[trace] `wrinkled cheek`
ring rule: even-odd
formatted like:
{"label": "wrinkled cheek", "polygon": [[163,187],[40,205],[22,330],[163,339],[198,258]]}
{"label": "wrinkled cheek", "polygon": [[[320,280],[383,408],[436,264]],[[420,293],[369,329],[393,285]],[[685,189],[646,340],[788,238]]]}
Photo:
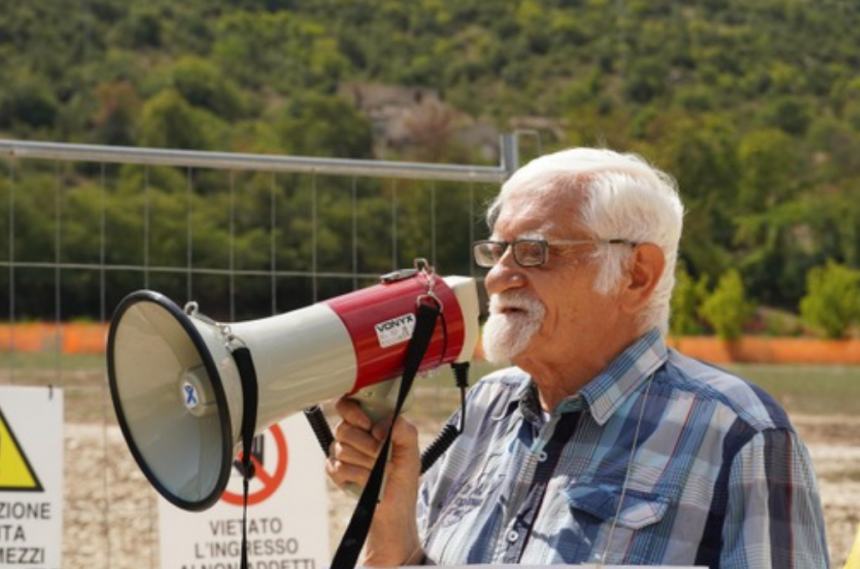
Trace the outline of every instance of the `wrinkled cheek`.
{"label": "wrinkled cheek", "polygon": [[533,341],[536,339],[544,340],[548,341],[553,339],[558,340],[556,333],[558,329],[557,323],[558,321],[554,314],[550,314],[546,313],[543,317],[537,330],[533,337]]}

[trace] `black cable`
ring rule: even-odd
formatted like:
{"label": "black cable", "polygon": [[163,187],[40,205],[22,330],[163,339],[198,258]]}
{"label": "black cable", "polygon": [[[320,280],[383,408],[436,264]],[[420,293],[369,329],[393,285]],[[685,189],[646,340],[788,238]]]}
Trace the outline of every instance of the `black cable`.
{"label": "black cable", "polygon": [[446,424],[434,440],[423,452],[421,456],[421,473],[422,475],[444,454],[454,441],[460,434],[459,430],[454,425]]}
{"label": "black cable", "polygon": [[444,454],[457,438],[465,429],[466,411],[465,396],[468,385],[468,378],[469,362],[450,364],[454,372],[457,386],[460,390],[461,411],[460,413],[459,428],[447,423],[436,438],[422,454],[421,459],[421,474],[423,474]]}
{"label": "black cable", "polygon": [[468,380],[468,376],[470,367],[470,363],[468,361],[464,362],[451,364],[451,365],[455,375],[456,386],[460,389],[461,411],[459,431],[461,432],[465,429],[466,409],[465,396],[469,385]]}

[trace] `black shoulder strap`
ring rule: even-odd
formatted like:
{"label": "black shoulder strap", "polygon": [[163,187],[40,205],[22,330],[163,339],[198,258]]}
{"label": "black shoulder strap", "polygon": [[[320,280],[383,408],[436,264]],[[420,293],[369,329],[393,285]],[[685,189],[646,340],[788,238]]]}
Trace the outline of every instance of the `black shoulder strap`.
{"label": "black shoulder strap", "polygon": [[[391,429],[388,433],[344,535],[331,563],[331,569],[354,569],[368,533],[379,498],[386,464],[391,443]],[[392,419],[392,425],[399,415],[410,388],[431,340],[440,308],[433,300],[419,303],[415,328],[406,350],[403,375]]]}
{"label": "black shoulder strap", "polygon": [[243,410],[241,430],[242,442],[242,457],[241,462],[243,478],[243,511],[241,557],[240,569],[248,569],[247,546],[247,503],[249,488],[249,481],[254,475],[254,469],[251,461],[253,437],[256,423],[258,404],[258,388],[257,377],[250,350],[243,346],[231,352],[239,372],[243,395]]}

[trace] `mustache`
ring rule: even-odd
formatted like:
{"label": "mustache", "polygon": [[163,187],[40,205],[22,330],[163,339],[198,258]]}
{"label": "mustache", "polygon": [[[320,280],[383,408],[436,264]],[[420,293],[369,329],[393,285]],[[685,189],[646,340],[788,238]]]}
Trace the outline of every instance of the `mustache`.
{"label": "mustache", "polygon": [[521,310],[529,313],[542,314],[545,310],[544,304],[531,295],[521,291],[511,291],[490,295],[489,312],[492,314],[499,314],[506,310]]}

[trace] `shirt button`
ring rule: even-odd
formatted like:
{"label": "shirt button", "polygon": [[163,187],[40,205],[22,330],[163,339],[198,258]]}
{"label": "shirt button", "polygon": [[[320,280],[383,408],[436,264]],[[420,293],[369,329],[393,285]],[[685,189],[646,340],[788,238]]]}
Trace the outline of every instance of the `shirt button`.
{"label": "shirt button", "polygon": [[537,460],[542,463],[546,461],[548,457],[546,451],[542,451],[538,454],[538,458]]}
{"label": "shirt button", "polygon": [[519,537],[518,532],[514,531],[516,530],[512,530],[508,532],[507,536],[507,540],[512,543],[517,541],[518,537]]}

